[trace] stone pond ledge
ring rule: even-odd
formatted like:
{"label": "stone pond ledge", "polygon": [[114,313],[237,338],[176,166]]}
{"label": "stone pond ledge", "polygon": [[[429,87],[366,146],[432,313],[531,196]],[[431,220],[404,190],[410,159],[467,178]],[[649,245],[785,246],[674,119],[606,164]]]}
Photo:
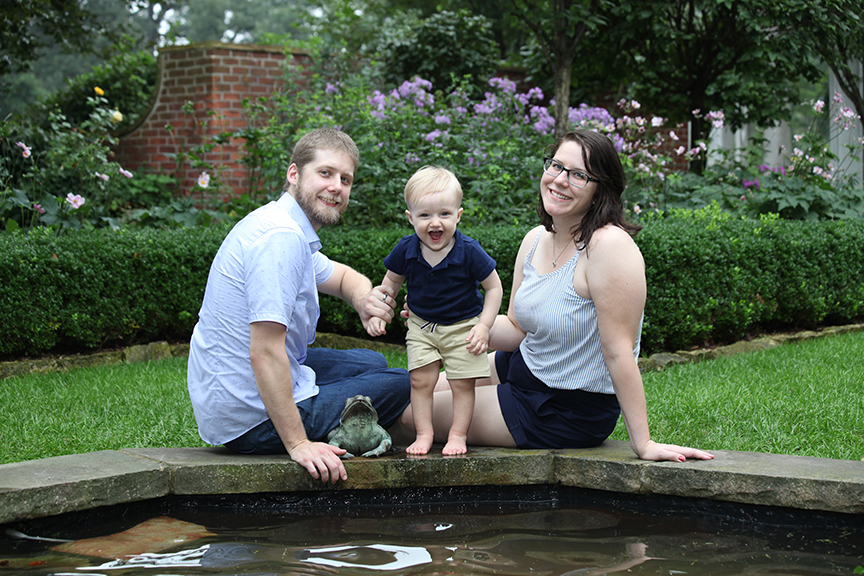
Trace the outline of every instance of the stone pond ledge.
{"label": "stone pond ledge", "polygon": [[417,457],[400,453],[377,458],[357,458],[345,461],[349,479],[333,485],[313,481],[306,471],[285,456],[239,456],[223,448],[131,449],[99,452],[0,465],[0,524],[119,504],[139,502],[169,496],[274,493],[420,487],[445,487],[487,485],[507,486],[553,484],[614,492],[689,497],[739,503],[864,515],[864,462],[717,450],[713,461],[645,462],[637,459],[626,442],[608,441],[596,449],[528,450],[474,447],[467,456],[445,458],[440,453]]}

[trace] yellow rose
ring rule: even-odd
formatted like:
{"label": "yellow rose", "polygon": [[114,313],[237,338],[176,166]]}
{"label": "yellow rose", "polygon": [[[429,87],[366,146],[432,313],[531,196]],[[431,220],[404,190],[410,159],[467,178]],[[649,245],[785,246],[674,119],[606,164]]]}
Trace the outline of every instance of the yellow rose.
{"label": "yellow rose", "polygon": [[112,112],[112,120],[116,123],[122,122],[123,116],[120,112],[116,110]]}
{"label": "yellow rose", "polygon": [[99,96],[103,96],[104,94],[104,90],[97,86],[98,87],[94,87],[94,89],[95,93]]}

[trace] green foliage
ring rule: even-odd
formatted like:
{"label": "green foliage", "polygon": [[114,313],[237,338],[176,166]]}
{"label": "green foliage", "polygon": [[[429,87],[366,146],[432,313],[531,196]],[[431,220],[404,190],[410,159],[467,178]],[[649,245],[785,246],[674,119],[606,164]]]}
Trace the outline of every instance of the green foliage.
{"label": "green foliage", "polygon": [[864,217],[864,189],[847,185],[836,188],[823,179],[798,176],[784,169],[773,169],[764,165],[754,168],[717,166],[708,168],[702,175],[684,172],[668,176],[661,188],[629,188],[625,194],[625,199],[635,212],[636,219],[648,220],[677,209],[699,209],[715,204],[729,213],[753,219],[772,214],[787,220],[807,220],[854,219]]}
{"label": "green foliage", "polygon": [[[636,217],[646,218],[645,209],[655,213],[681,208],[688,209],[705,207],[713,203],[732,213],[755,219],[771,214],[790,220],[813,220],[861,218],[864,214],[864,190],[859,179],[862,144],[847,145],[848,157],[842,162],[830,151],[829,140],[855,126],[855,114],[836,93],[829,104],[817,99],[801,107],[815,115],[809,128],[793,135],[794,144],[779,166],[769,166],[761,162],[765,154],[764,143],[755,137],[749,145],[741,149],[711,151],[712,163],[701,175],[690,172],[674,172],[661,179],[662,170],[655,168],[654,172],[636,169],[637,181],[625,193],[625,199],[633,208]],[[656,164],[662,165],[670,159],[661,156]],[[626,166],[633,162],[633,154],[624,160]]]}
{"label": "green foliage", "polygon": [[[788,118],[790,104],[797,103],[797,80],[803,76],[813,81],[821,75],[812,54],[799,42],[797,34],[777,34],[777,22],[785,19],[788,2],[689,0],[670,2],[663,0],[629,0],[606,4],[606,26],[592,39],[601,44],[600,52],[606,51],[621,56],[616,65],[599,70],[603,73],[610,71],[622,85],[629,84],[631,93],[656,114],[670,118],[674,122],[687,122],[693,110],[724,110],[729,124],[736,128],[750,122],[765,126],[772,125],[776,120]],[[691,126],[695,141],[707,139],[712,123],[697,118]],[[574,78],[597,71],[592,62],[584,65],[577,58]]]}
{"label": "green foliage", "polygon": [[[7,231],[23,226],[45,225],[59,230],[108,225],[117,227],[115,192],[123,187],[122,179],[131,178],[132,174],[108,159],[111,153],[109,146],[115,141],[109,130],[120,120],[118,114],[108,108],[103,97],[97,95],[86,99],[91,110],[90,118],[75,127],[59,112],[54,111],[49,114],[49,127],[45,130],[35,128],[32,124],[6,121],[0,125],[0,222]],[[80,191],[86,191],[87,197],[81,196]]]}
{"label": "green foliage", "polygon": [[490,22],[484,16],[474,15],[466,9],[457,12],[441,11],[422,21],[406,35],[387,37],[382,48],[382,54],[386,64],[385,80],[397,84],[418,76],[432,82],[434,86],[446,91],[452,87],[453,78],[458,79],[470,74],[478,84],[493,74],[496,68],[498,48],[492,36]]}
{"label": "green foliage", "polygon": [[714,207],[696,211],[676,211],[671,218],[649,222],[636,239],[645,258],[648,293],[643,330],[643,347],[647,350],[677,350],[714,342],[732,342],[757,331],[817,326],[821,324],[846,322],[864,316],[864,285],[859,281],[864,275],[864,221],[854,220],[808,223],[767,218],[757,221],[734,217]]}
{"label": "green foliage", "polygon": [[[670,217],[650,221],[636,238],[646,262],[648,293],[643,330],[643,352],[672,351],[712,343],[728,343],[759,331],[810,328],[823,324],[843,324],[864,316],[864,220],[800,222],[767,217],[758,221],[739,218],[715,207],[696,211],[674,211]],[[58,236],[46,228],[0,235],[0,356],[34,355],[48,351],[85,350],[111,345],[161,340],[188,340],[197,317],[209,267],[228,229],[225,225],[164,230],[93,230]],[[338,226],[320,230],[325,253],[336,261],[345,262],[378,284],[385,272],[382,261],[408,228],[392,228],[379,231]],[[501,312],[507,311],[515,261],[521,240],[532,224],[518,226],[462,227],[463,232],[476,239],[497,262],[505,292]],[[356,312],[339,299],[322,296],[319,330],[355,336],[366,336]],[[401,342],[405,333],[402,323],[395,320],[388,328],[387,340]]]}
{"label": "green foliage", "polygon": [[112,128],[112,132],[122,133],[134,125],[149,107],[156,83],[158,71],[156,56],[151,51],[143,50],[138,52],[123,52],[104,63],[93,67],[91,72],[75,77],[69,81],[66,88],[42,102],[43,117],[47,118],[49,111],[58,110],[71,123],[76,126],[86,123],[92,114],[92,108],[88,102],[88,98],[94,95],[94,87],[99,87],[104,93],[105,105],[111,109],[119,111],[124,118]]}
{"label": "green foliage", "polygon": [[162,339],[188,339],[197,317],[210,264],[227,231],[225,227],[199,227],[176,231],[145,230],[135,231],[93,230],[57,236],[48,229],[35,229],[28,233],[0,234],[0,327],[0,356],[34,355],[51,350],[81,350]]}
{"label": "green foliage", "polygon": [[537,191],[535,181],[552,126],[547,109],[536,105],[542,94],[516,94],[514,83],[504,79],[491,79],[488,92],[481,99],[473,100],[471,87],[466,83],[447,95],[434,91],[428,81],[417,78],[387,93],[371,89],[363,83],[334,84],[325,81],[296,98],[271,98],[266,105],[259,102],[253,105],[268,107],[274,120],[255,132],[250,147],[250,158],[260,159],[260,190],[252,192],[264,196],[282,188],[289,152],[300,135],[320,126],[336,126],[353,137],[360,151],[361,159],[351,197],[351,207],[343,219],[344,225],[382,227],[405,225],[403,192],[406,180],[422,165],[437,164],[450,168],[459,178],[465,192],[463,221],[468,225],[516,224],[535,220],[534,207]]}
{"label": "green foliage", "polygon": [[3,23],[0,33],[0,76],[13,71],[26,70],[32,61],[36,60],[38,49],[46,45],[49,38],[57,43],[82,52],[88,51],[98,27],[96,15],[89,11],[77,0],[9,0],[0,4],[0,19]]}

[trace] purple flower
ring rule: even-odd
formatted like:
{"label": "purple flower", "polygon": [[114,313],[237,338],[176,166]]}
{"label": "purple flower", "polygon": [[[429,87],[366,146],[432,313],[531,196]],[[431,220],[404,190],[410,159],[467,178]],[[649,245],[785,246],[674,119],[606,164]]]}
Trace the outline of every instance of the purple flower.
{"label": "purple flower", "polygon": [[450,125],[451,121],[449,117],[443,114],[437,114],[434,119],[436,124],[443,124]]}
{"label": "purple flower", "polygon": [[338,86],[330,83],[328,82],[325,87],[325,93],[328,94],[333,94],[338,92],[339,90]]}
{"label": "purple flower", "polygon": [[745,190],[752,187],[758,190],[760,187],[759,181],[757,180],[751,181],[747,180],[743,180],[743,187]]}
{"label": "purple flower", "polygon": [[538,87],[534,87],[529,90],[527,94],[528,101],[534,100],[538,101],[542,101],[544,97],[542,90]]}
{"label": "purple flower", "polygon": [[515,93],[516,89],[516,84],[511,79],[505,78],[495,77],[497,78],[491,78],[488,82],[490,86],[499,88],[503,92]]}
{"label": "purple flower", "polygon": [[[605,108],[597,107],[592,107],[583,103],[577,108],[570,108],[568,112],[568,120],[572,124],[587,128],[599,129],[605,131],[611,131],[615,125],[615,121]],[[640,119],[644,124],[644,119],[639,118]]]}
{"label": "purple flower", "polygon": [[421,160],[415,153],[411,152],[409,152],[406,156],[405,163],[410,165],[411,164],[419,163]]}
{"label": "purple flower", "polygon": [[432,142],[433,141],[442,135],[441,131],[436,129],[425,136],[425,140],[428,142]]}

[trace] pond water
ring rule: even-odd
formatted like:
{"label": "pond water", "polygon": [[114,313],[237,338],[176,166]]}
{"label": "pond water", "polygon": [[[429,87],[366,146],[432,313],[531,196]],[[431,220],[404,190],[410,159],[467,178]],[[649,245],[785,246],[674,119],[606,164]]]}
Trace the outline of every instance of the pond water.
{"label": "pond water", "polygon": [[700,500],[645,497],[551,487],[437,489],[339,492],[162,500],[133,506],[103,509],[7,527],[35,536],[72,540],[65,543],[17,539],[0,534],[0,574],[106,576],[219,575],[361,575],[386,574],[439,575],[562,575],[595,574],[731,575],[736,574],[808,575],[864,573],[864,521],[856,516],[772,509]]}

